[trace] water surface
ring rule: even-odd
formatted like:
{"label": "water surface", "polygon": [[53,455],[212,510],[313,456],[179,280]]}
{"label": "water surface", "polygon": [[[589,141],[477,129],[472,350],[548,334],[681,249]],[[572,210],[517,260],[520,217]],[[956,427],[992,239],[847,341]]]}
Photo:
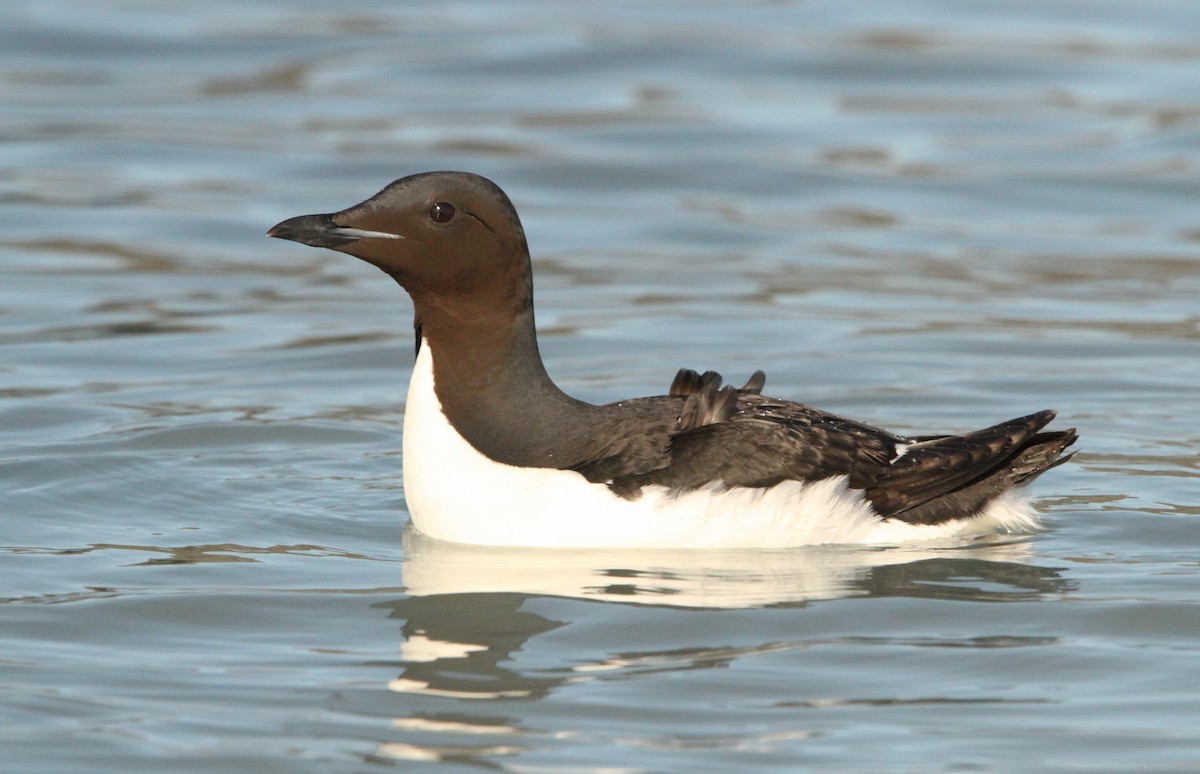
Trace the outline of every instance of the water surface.
{"label": "water surface", "polygon": [[[622,771],[1188,771],[1200,768],[1199,552],[1200,219],[1196,210],[1200,156],[1200,12],[1189,3],[695,3],[622,4],[215,2],[183,9],[162,1],[30,0],[0,10],[0,737],[12,771],[366,772],[379,770]],[[411,309],[401,290],[366,264],[262,237],[267,227],[291,215],[344,208],[406,173],[463,168],[495,178],[518,204],[534,254],[542,345],[551,373],[568,392],[597,402],[665,390],[676,367],[717,368],[734,381],[765,367],[769,391],[903,431],[963,430],[1050,406],[1082,433],[1078,456],[1034,485],[1049,531],[1008,544],[951,550],[823,548],[767,552],[540,552],[446,546],[406,531],[399,433],[412,348]]]}

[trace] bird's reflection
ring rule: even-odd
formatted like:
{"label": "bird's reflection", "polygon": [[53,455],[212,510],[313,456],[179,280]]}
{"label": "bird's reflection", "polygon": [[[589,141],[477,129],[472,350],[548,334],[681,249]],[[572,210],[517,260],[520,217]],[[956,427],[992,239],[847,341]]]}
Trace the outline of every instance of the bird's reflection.
{"label": "bird's reflection", "polygon": [[529,549],[464,545],[431,539],[409,527],[404,534],[403,584],[415,598],[470,593],[512,593],[684,608],[749,608],[797,604],[855,596],[904,596],[992,601],[1022,600],[1063,590],[1064,583],[1057,571],[1028,564],[1032,546],[1027,539],[970,546],[874,547],[852,546],[817,546],[772,550],[679,550]]}
{"label": "bird's reflection", "polygon": [[[531,610],[530,600],[570,599],[678,611],[707,611],[708,615],[734,609],[803,607],[817,601],[856,597],[911,597],[989,602],[1025,601],[1073,589],[1057,569],[1030,564],[1031,544],[1023,541],[963,548],[889,549],[833,546],[774,551],[661,551],[543,550],[469,546],[432,540],[409,528],[405,535],[404,583],[411,596],[385,605],[393,618],[402,619],[401,672],[388,686],[404,698],[392,725],[410,741],[380,744],[376,755],[387,759],[481,762],[522,749],[522,739],[546,733],[523,725],[505,711],[485,710],[496,702],[537,700],[569,684],[674,670],[720,667],[753,655],[843,644],[924,647],[1027,647],[1045,645],[1046,639],[1021,636],[828,639],[802,636],[746,642],[746,637],[732,637],[732,644],[669,638],[659,647],[645,645],[659,634],[618,634],[595,652],[572,651],[570,658],[532,666],[518,654],[540,635],[570,624]],[[463,700],[476,703],[481,712],[467,711]]]}
{"label": "bird's reflection", "polygon": [[506,666],[512,654],[534,637],[565,624],[519,609],[528,596],[519,593],[497,592],[493,593],[457,593],[410,597],[393,605],[393,614],[404,619],[402,651],[405,671],[388,686],[394,691],[465,699],[538,698],[562,681],[555,677],[534,677],[516,672]]}
{"label": "bird's reflection", "polygon": [[[411,597],[389,604],[392,617],[403,619],[402,672],[390,685],[394,691],[432,696],[486,699],[536,699],[563,682],[590,672],[618,668],[611,659],[531,674],[513,670],[511,656],[538,635],[566,625],[521,608],[532,597],[555,597],[677,609],[708,610],[801,606],[817,601],[859,596],[892,596],[999,602],[1029,600],[1071,589],[1056,569],[1027,564],[1031,546],[1023,540],[968,548],[870,548],[831,546],[772,551],[625,551],[494,548],[448,543],[425,537],[410,528],[405,535],[404,583]],[[623,653],[618,660],[622,665],[709,665],[743,656],[742,648],[683,648],[651,653]],[[787,642],[750,646],[750,651],[788,647]]]}

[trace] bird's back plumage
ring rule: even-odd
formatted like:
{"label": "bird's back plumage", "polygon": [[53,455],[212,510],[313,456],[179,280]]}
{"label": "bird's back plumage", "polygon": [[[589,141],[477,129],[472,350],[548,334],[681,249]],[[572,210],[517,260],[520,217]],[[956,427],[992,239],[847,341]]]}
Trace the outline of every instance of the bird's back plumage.
{"label": "bird's back plumage", "polygon": [[[976,512],[990,500],[1061,462],[1060,455],[1076,438],[1074,430],[1045,433],[1038,432],[1055,417],[1053,411],[1043,411],[962,435],[904,437],[795,402],[761,396],[766,376],[758,370],[741,389],[723,384],[720,374],[681,369],[675,378],[668,395],[612,405],[643,416],[659,408],[657,454],[616,443],[609,447],[610,454],[570,466],[592,481],[605,484],[622,497],[637,497],[642,487],[660,484],[678,493],[708,486],[767,488],[785,481],[812,482],[835,476],[846,475],[850,489],[861,490],[880,516],[917,524],[936,524]],[[644,429],[646,420],[639,418],[637,425]]]}

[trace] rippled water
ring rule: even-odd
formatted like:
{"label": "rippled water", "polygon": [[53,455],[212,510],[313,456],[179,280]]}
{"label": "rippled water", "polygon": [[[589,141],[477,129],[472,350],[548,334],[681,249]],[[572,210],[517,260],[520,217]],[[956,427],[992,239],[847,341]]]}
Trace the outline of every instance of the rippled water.
{"label": "rippled water", "polygon": [[[1200,769],[1200,522],[1200,358],[1200,42],[1200,8],[1180,2],[634,4],[211,2],[32,0],[0,8],[0,739],[5,771],[365,772],[392,768],[513,771],[1184,771]],[[706,554],[500,551],[438,544],[405,532],[399,434],[411,348],[410,308],[402,292],[366,264],[263,237],[284,216],[346,207],[401,175],[440,167],[475,170],[499,181],[520,208],[535,256],[542,346],[552,373],[569,392],[597,402],[665,390],[676,367],[718,368],[735,380],[763,366],[770,391],[904,431],[961,430],[1049,406],[1082,432],[1079,455],[1035,485],[1050,530],[1010,545],[948,551],[821,549]]]}

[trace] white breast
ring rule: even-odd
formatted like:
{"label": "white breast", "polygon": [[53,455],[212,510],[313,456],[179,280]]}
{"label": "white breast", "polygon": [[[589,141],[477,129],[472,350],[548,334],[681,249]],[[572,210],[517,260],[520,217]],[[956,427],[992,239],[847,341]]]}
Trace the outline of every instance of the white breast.
{"label": "white breast", "polygon": [[424,340],[415,363],[405,411],[403,447],[405,496],[415,527],[431,537],[464,543],[540,547],[685,548],[782,547],[831,543],[890,544],[917,541],[962,540],[999,531],[1028,531],[1037,524],[1027,503],[1010,495],[1000,498],[982,516],[948,525],[924,527],[879,519],[859,492],[847,489],[845,476],[809,483],[787,482],[768,489],[735,489],[703,488],[672,497],[664,487],[646,487],[638,501],[625,500],[571,471],[510,466],[490,459],[471,446],[446,419],[434,390],[432,349]]}

